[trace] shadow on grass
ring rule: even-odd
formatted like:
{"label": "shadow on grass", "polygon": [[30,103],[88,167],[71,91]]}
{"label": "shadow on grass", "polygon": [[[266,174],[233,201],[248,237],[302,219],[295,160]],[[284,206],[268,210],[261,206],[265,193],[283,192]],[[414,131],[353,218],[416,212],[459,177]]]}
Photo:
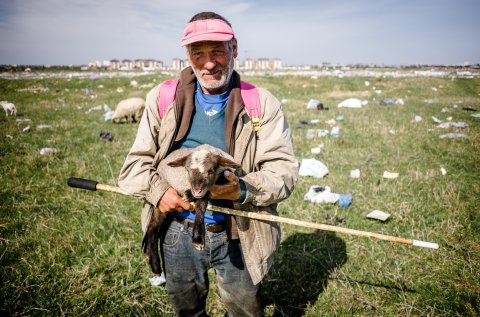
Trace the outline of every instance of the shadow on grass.
{"label": "shadow on grass", "polygon": [[304,233],[294,234],[283,241],[277,256],[276,261],[262,287],[262,297],[265,305],[272,305],[276,308],[273,316],[277,317],[284,316],[303,316],[308,305],[315,303],[318,297],[326,288],[329,274],[346,263],[347,259],[345,242],[333,233],[322,231],[318,231],[310,234]]}

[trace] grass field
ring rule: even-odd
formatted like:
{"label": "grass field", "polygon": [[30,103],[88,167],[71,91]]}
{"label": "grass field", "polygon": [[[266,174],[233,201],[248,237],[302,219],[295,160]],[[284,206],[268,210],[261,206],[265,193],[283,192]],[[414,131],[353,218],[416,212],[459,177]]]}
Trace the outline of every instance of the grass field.
{"label": "grass field", "polygon": [[[348,78],[326,77],[314,78],[286,76],[282,77],[246,77],[245,80],[268,89],[280,99],[287,99],[284,109],[293,132],[297,159],[316,157],[330,169],[325,178],[301,177],[292,196],[280,205],[281,216],[438,243],[441,248],[433,250],[304,228],[283,224],[283,239],[276,263],[262,287],[267,316],[478,316],[480,312],[480,202],[479,156],[480,152],[480,121],[464,108],[480,109],[480,79],[423,77],[417,78]],[[172,316],[172,310],[164,287],[151,287],[147,279],[150,275],[148,263],[140,248],[141,234],[139,219],[141,201],[111,193],[83,191],[67,187],[66,179],[72,176],[92,179],[115,186],[118,173],[136,133],[137,124],[113,125],[102,120],[103,111],[87,111],[92,107],[106,103],[113,108],[122,98],[137,96],[144,97],[149,88],[134,88],[129,85],[131,78],[110,77],[105,72],[98,81],[88,78],[0,79],[0,99],[15,103],[18,110],[16,118],[0,112],[0,288],[0,314],[6,316]],[[302,198],[312,185],[328,185],[337,193],[353,193],[353,203],[346,209],[333,204],[312,204]],[[324,121],[344,115],[339,138],[326,137],[306,138],[307,129],[331,129]],[[207,302],[210,316],[223,316],[224,312],[216,290],[214,273],[211,271],[212,288]],[[360,109],[336,108],[339,102],[350,97],[368,100],[369,104]],[[470,126],[463,129],[438,129],[432,115],[443,121],[464,122]],[[387,223],[366,218],[366,214],[375,208],[392,214]],[[140,86],[157,83],[166,78],[160,74],[134,77]],[[330,110],[306,110],[306,103],[311,99],[321,100]],[[469,139],[440,139],[440,135],[457,131],[468,135]],[[319,125],[296,128],[298,122],[319,119]],[[385,105],[380,102],[388,98],[404,100],[404,105]],[[113,133],[113,142],[104,141],[98,136],[102,130]],[[40,149],[51,146],[59,151],[53,155],[40,155]],[[397,179],[383,179],[383,171],[400,173]],[[320,155],[312,156],[310,148],[324,144]],[[350,171],[357,168],[362,172],[359,179],[350,178]],[[18,118],[29,118],[31,122],[15,122]],[[51,126],[43,130],[36,127],[43,124]],[[424,120],[414,121],[416,115]],[[29,125],[30,132],[22,132]]]}

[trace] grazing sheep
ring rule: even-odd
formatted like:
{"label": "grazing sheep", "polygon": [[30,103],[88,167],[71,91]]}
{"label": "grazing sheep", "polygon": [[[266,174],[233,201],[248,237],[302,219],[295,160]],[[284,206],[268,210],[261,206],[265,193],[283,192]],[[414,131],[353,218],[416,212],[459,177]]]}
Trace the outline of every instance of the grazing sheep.
{"label": "grazing sheep", "polygon": [[[157,170],[161,177],[182,196],[185,201],[195,201],[195,218],[193,229],[192,242],[197,249],[203,249],[204,243],[204,216],[208,201],[208,190],[214,184],[224,182],[223,171],[228,170],[237,174],[242,173],[239,165],[233,161],[232,157],[226,153],[216,148],[209,145],[202,145],[198,147],[187,149],[180,149],[173,152],[160,163]],[[166,213],[162,213],[158,208],[154,207],[151,219],[148,225],[142,244],[144,252],[149,255],[149,262],[154,274],[161,274],[160,260],[158,252],[158,241],[164,228]]]}
{"label": "grazing sheep", "polygon": [[2,106],[5,112],[6,116],[11,115],[16,115],[17,111],[15,106],[14,104],[7,101],[0,101],[0,103]]}
{"label": "grazing sheep", "polygon": [[124,118],[126,122],[135,122],[139,121],[142,115],[145,108],[145,102],[143,98],[136,97],[130,98],[120,101],[117,106],[114,114],[112,117],[112,123],[120,123]]}

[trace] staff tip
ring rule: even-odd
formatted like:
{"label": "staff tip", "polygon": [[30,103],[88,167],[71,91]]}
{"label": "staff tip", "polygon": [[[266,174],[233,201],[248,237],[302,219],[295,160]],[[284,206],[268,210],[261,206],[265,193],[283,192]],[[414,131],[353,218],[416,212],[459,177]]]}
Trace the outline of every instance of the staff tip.
{"label": "staff tip", "polygon": [[440,246],[436,243],[422,241],[414,240],[413,241],[412,245],[420,247],[435,249],[438,249],[439,247]]}

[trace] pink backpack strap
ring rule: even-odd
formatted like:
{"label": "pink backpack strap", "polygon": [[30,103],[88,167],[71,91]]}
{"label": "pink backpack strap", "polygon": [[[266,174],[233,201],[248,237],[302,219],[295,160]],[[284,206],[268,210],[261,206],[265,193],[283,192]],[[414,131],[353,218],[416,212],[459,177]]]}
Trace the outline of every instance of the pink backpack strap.
{"label": "pink backpack strap", "polygon": [[176,89],[178,85],[179,81],[179,79],[173,79],[171,80],[167,80],[163,82],[160,86],[160,91],[158,101],[158,107],[160,118],[163,118],[167,109],[173,102],[175,98],[176,93]]}
{"label": "pink backpack strap", "polygon": [[247,111],[252,121],[253,126],[255,131],[259,131],[261,126],[260,119],[262,115],[260,101],[258,91],[256,87],[246,82],[241,81],[240,85],[242,98]]}

